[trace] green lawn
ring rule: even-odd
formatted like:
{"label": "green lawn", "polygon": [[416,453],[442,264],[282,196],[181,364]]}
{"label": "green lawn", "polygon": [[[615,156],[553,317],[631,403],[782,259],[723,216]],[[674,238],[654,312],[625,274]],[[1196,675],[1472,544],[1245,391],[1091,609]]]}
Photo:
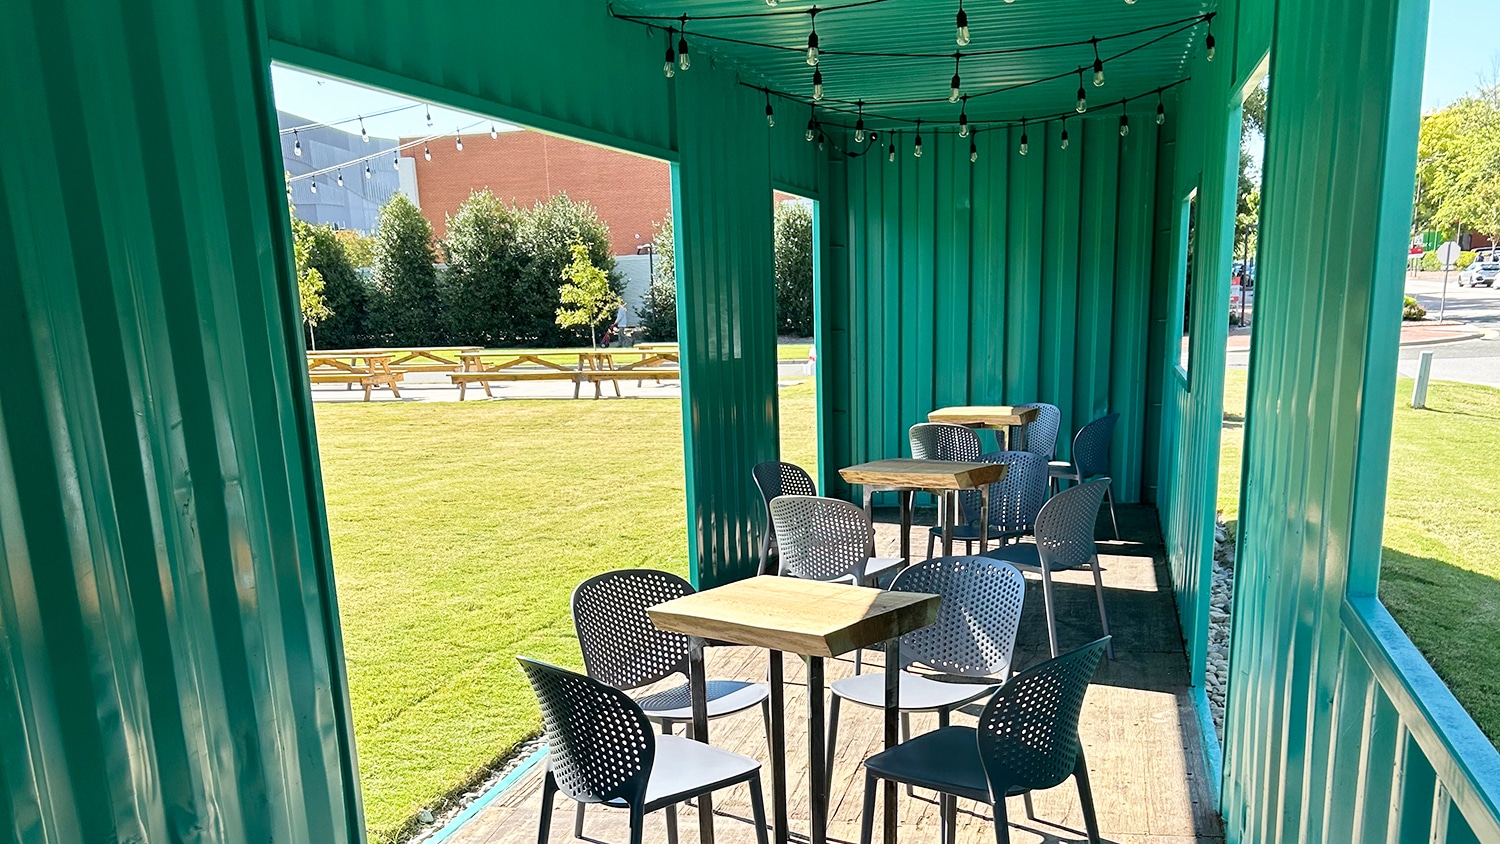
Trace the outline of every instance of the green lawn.
{"label": "green lawn", "polygon": [[[520,653],[576,667],[580,662],[567,607],[572,586],[595,572],[642,565],[685,572],[686,552],[680,407],[677,401],[644,399],[624,401],[542,401],[318,404],[316,412],[364,800],[371,841],[384,842],[402,834],[417,811],[484,774],[485,768],[540,725],[533,701],[513,658]],[[811,467],[814,459],[813,385],[806,382],[781,391],[785,457]]]}
{"label": "green lawn", "polygon": [[[1411,378],[1398,382],[1391,458],[1380,589],[1383,602],[1492,741],[1500,742],[1500,673],[1494,668],[1494,655],[1500,652],[1500,475],[1492,456],[1500,453],[1500,389],[1438,381],[1430,384],[1427,410],[1410,410]],[[1230,521],[1237,516],[1246,370],[1229,370],[1226,389],[1218,506]]]}

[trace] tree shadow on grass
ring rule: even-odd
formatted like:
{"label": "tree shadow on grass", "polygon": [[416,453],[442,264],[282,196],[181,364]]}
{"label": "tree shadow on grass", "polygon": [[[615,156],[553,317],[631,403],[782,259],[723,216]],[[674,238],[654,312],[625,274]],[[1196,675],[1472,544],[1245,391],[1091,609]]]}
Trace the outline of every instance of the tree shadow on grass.
{"label": "tree shadow on grass", "polygon": [[1492,743],[1500,739],[1500,671],[1494,666],[1494,655],[1500,651],[1500,579],[1464,569],[1445,561],[1412,555],[1387,547],[1383,549],[1379,596],[1394,617]]}

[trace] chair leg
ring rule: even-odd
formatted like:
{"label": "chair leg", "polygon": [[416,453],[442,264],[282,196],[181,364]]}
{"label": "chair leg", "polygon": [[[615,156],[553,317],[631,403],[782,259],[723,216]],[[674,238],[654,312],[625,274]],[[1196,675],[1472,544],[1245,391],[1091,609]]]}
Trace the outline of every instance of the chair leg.
{"label": "chair leg", "polygon": [[1110,512],[1115,539],[1120,540],[1120,536],[1112,494],[1111,487],[1107,486],[1105,496]]}
{"label": "chair leg", "polygon": [[[904,711],[900,713],[900,740],[903,744],[911,740],[911,732],[910,713]],[[915,791],[914,786],[909,783],[905,785],[905,791],[908,796],[915,796]]]}
{"label": "chair leg", "polygon": [[1037,820],[1032,800],[1032,794],[1029,790],[1023,793],[1023,801],[1026,817],[1030,820]]}
{"label": "chair leg", "polygon": [[763,723],[768,751],[769,753],[772,745],[772,729],[770,697],[762,701],[762,707]]}
{"label": "chair leg", "polygon": [[677,806],[674,804],[665,807],[665,819],[668,844],[679,844],[679,836]]}
{"label": "chair leg", "polygon": [[643,844],[644,807],[640,806],[632,806],[630,809],[630,818],[629,822],[630,830],[629,844]]}
{"label": "chair leg", "polygon": [[1044,561],[1041,569],[1044,604],[1051,657],[1055,657],[1059,655],[1054,608],[1052,584],[1050,569]]}
{"label": "chair leg", "polygon": [[584,828],[586,804],[582,802],[578,802],[575,807],[574,830],[574,837],[581,839],[584,837]]}
{"label": "chair leg", "polygon": [[837,694],[832,694],[827,716],[826,759],[825,771],[827,775],[829,792],[832,793],[833,766],[836,756],[837,736],[841,703],[841,697]]}
{"label": "chair leg", "polygon": [[933,559],[934,557],[936,539],[936,535],[929,531],[928,535],[929,539],[927,554],[927,559]]}
{"label": "chair leg", "polygon": [[759,555],[759,564],[757,570],[758,574],[765,575],[770,573],[767,569],[769,559],[770,541],[770,532],[768,531],[762,538]]}
{"label": "chair leg", "polygon": [[1010,844],[1008,817],[1006,810],[1004,797],[1003,796],[993,804],[993,814],[995,829],[996,844]]}
{"label": "chair leg", "polygon": [[545,776],[542,793],[538,835],[538,844],[547,844],[549,836],[554,797],[558,790],[558,786],[554,775],[549,768]]}
{"label": "chair leg", "polygon": [[865,796],[861,822],[860,844],[872,844],[873,831],[877,785],[878,780],[874,774],[867,772]]}
{"label": "chair leg", "polygon": [[[1092,562],[1092,568],[1095,585],[1096,596],[1103,635],[1110,636],[1105,608],[1101,569],[1099,560],[1096,555]],[[1114,657],[1111,637],[1106,647],[1108,659],[1112,661]]]}
{"label": "chair leg", "polygon": [[941,838],[942,844],[956,844],[956,796],[947,794],[940,794]]}
{"label": "chair leg", "polygon": [[1090,844],[1100,844],[1100,835],[1088,775],[1087,766],[1083,755],[1080,751],[1076,759],[1074,774],[1079,793],[1080,801],[1088,838]]}
{"label": "chair leg", "polygon": [[748,783],[750,791],[752,816],[755,827],[757,844],[768,844],[768,834],[761,778],[757,772]]}
{"label": "chair leg", "polygon": [[862,668],[862,649],[855,649],[854,660],[854,673],[857,675],[861,674]]}

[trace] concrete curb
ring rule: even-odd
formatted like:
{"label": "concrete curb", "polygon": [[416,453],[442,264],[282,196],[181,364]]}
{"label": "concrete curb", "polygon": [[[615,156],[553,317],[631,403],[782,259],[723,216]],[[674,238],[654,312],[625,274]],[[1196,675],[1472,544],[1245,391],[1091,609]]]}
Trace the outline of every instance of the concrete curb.
{"label": "concrete curb", "polygon": [[1439,345],[1484,338],[1486,332],[1476,331],[1471,331],[1448,337],[1404,341],[1399,344],[1401,348]]}

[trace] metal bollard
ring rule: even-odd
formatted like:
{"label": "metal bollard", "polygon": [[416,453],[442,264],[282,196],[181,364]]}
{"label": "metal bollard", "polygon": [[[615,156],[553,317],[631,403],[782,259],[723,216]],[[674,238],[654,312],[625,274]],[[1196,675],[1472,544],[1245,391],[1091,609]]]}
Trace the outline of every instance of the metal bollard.
{"label": "metal bollard", "polygon": [[1418,371],[1415,382],[1410,406],[1414,409],[1425,409],[1425,403],[1431,366],[1433,358],[1433,352],[1429,350],[1420,352]]}

